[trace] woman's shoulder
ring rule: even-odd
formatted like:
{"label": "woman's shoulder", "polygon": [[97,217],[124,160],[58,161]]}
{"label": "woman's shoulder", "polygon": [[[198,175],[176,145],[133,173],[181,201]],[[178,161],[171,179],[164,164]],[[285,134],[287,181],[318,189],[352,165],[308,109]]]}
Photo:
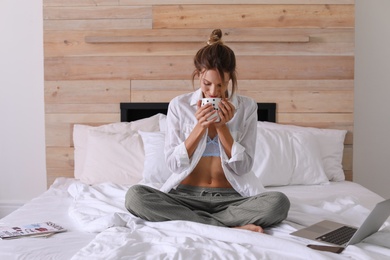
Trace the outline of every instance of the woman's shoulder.
{"label": "woman's shoulder", "polygon": [[182,94],[175,97],[170,101],[170,106],[181,106],[179,107],[186,106],[190,107],[194,104],[196,104],[196,103],[199,98],[193,96],[198,94],[195,92],[190,92],[188,93]]}
{"label": "woman's shoulder", "polygon": [[195,92],[190,92],[188,93],[182,94],[174,97],[171,101],[176,102],[185,102],[188,101],[189,103],[192,98]]}
{"label": "woman's shoulder", "polygon": [[256,108],[257,110],[257,105],[256,101],[252,98],[247,96],[240,95],[236,95],[238,105],[247,108]]}
{"label": "woman's shoulder", "polygon": [[169,110],[172,111],[176,111],[175,113],[183,112],[186,111],[190,110],[193,105],[194,96],[194,92],[189,92],[191,93],[187,93],[174,97],[169,103]]}
{"label": "woman's shoulder", "polygon": [[237,94],[236,97],[237,95],[237,99],[243,101],[243,102],[256,103],[254,99],[250,97],[242,95]]}

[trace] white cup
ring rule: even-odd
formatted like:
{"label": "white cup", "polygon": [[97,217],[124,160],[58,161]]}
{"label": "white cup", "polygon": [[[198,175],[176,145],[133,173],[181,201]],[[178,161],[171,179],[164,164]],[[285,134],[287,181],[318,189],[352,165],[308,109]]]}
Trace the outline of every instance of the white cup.
{"label": "white cup", "polygon": [[217,117],[217,120],[214,122],[219,122],[220,120],[219,114],[217,113],[219,110],[219,106],[218,106],[221,100],[221,98],[203,98],[202,101],[201,106],[207,105],[207,104],[211,103],[213,107],[216,112],[207,119],[209,121],[216,117]]}

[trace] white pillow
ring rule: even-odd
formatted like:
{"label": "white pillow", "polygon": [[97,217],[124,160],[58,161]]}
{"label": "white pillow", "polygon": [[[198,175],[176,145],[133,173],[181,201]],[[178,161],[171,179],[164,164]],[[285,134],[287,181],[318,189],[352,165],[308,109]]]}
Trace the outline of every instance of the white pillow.
{"label": "white pillow", "polygon": [[165,137],[165,132],[148,132],[138,131],[142,138],[145,154],[144,167],[143,174],[143,178],[142,182],[154,186],[159,187],[158,184],[163,184],[172,175],[166,164],[165,159],[164,151]]}
{"label": "white pillow", "polygon": [[302,133],[292,133],[278,129],[267,129],[258,126],[257,130],[256,151],[253,171],[257,177],[261,180],[263,186],[303,185],[307,185],[327,183],[328,181],[324,171],[318,144],[312,134]]}
{"label": "white pillow", "polygon": [[295,165],[290,185],[304,185],[321,184],[328,183],[329,181],[325,173],[319,145],[313,134],[307,133],[293,133],[292,137],[294,156],[294,165]]}
{"label": "white pillow", "polygon": [[95,127],[87,125],[77,124],[74,125],[73,133],[74,153],[74,175],[76,179],[80,179],[83,173],[85,158],[87,153],[87,149],[88,131],[92,129],[98,130],[102,132],[111,133],[124,133],[135,132],[139,130],[146,131],[159,131],[160,128],[159,123],[161,114],[157,114],[148,118],[138,120],[131,122],[122,122],[107,124]]}
{"label": "white pillow", "polygon": [[160,131],[165,132],[167,128],[167,124],[166,120],[167,116],[164,114],[160,114],[159,122],[160,130]]}
{"label": "white pillow", "polygon": [[293,163],[293,150],[290,133],[282,131],[271,131],[264,129],[258,127],[257,131],[256,150],[253,171],[258,178],[260,179],[263,186],[281,186],[289,184],[292,176],[294,164]]}
{"label": "white pillow", "polygon": [[89,131],[95,129],[103,132],[112,133],[123,133],[130,132],[130,123],[111,123],[113,124],[108,124],[95,127],[87,125],[75,124],[73,130],[74,155],[74,175],[76,179],[80,179],[83,173],[84,166],[86,158],[88,141],[88,137]]}
{"label": "white pillow", "polygon": [[344,172],[342,166],[342,162],[345,136],[347,132],[346,130],[328,129],[323,129],[310,127],[306,127],[291,125],[286,125],[275,123],[268,122],[264,122],[258,121],[258,127],[269,129],[281,129],[287,131],[291,133],[308,133],[314,135],[314,136],[318,143],[321,154],[324,169],[325,173],[330,181],[341,181],[345,180]]}
{"label": "white pillow", "polygon": [[80,179],[83,183],[94,184],[105,182],[111,182],[117,184],[128,184],[132,185],[138,183],[142,178],[143,164],[138,162],[143,162],[144,156],[141,139],[138,134],[133,132],[127,133],[112,133],[102,132],[95,129],[90,129],[88,136],[87,152],[83,172]]}

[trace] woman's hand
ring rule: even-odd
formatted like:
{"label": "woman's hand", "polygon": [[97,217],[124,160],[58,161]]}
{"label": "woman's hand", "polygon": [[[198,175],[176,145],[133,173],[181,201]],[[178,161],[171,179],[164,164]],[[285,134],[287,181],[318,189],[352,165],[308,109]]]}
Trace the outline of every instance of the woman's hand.
{"label": "woman's hand", "polygon": [[221,120],[219,121],[221,122],[216,122],[215,125],[217,128],[224,125],[228,122],[233,118],[235,112],[235,108],[232,103],[231,103],[225,98],[221,100],[221,101],[219,104],[219,109],[218,113]]}
{"label": "woman's hand", "polygon": [[200,99],[197,103],[197,106],[198,108],[195,114],[195,116],[199,123],[203,128],[207,128],[217,120],[217,117],[216,117],[211,120],[206,120],[215,113],[218,112],[214,110],[212,104],[210,103],[203,106],[201,106],[201,101]]}
{"label": "woman's hand", "polygon": [[[233,117],[235,112],[235,107],[229,102],[224,97],[219,104],[219,111],[215,111],[211,104],[208,104],[204,106],[201,106],[201,100],[197,104],[198,108],[195,114],[198,121],[198,125],[203,129],[202,132],[211,125],[214,124],[221,143],[223,147],[228,158],[231,158],[231,152],[232,146],[234,141],[231,135],[230,131],[226,125]],[[192,155],[196,145],[190,146],[189,137],[186,141],[187,152]],[[215,113],[218,113],[220,118],[220,122],[214,122],[217,120],[217,116],[210,120],[206,119]],[[195,127],[192,133],[194,132],[197,127]],[[200,141],[197,139],[198,143]]]}

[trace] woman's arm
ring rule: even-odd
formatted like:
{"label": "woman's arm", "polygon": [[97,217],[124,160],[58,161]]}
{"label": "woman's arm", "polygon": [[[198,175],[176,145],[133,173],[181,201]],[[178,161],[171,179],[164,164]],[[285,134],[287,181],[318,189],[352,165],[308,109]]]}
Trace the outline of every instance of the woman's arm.
{"label": "woman's arm", "polygon": [[225,152],[229,159],[230,157],[231,159],[231,153],[234,140],[231,134],[229,129],[226,125],[226,123],[230,121],[234,116],[235,110],[234,106],[226,99],[224,99],[220,102],[219,106],[219,110],[218,112],[221,120],[217,123],[215,123],[215,125],[219,139]]}
{"label": "woman's arm", "polygon": [[234,140],[232,136],[228,127],[225,124],[221,126],[217,128],[216,127],[219,138],[219,140],[226,154],[229,159],[231,158],[232,147],[234,142]]}
{"label": "woman's arm", "polygon": [[199,100],[197,104],[197,110],[195,114],[195,116],[198,122],[197,123],[192,131],[185,141],[185,145],[187,150],[188,156],[191,158],[199,143],[208,128],[216,119],[209,121],[206,119],[209,117],[214,113],[215,113],[213,108],[211,104],[208,104],[204,106],[201,106],[201,100]]}
{"label": "woman's arm", "polygon": [[198,122],[186,140],[184,141],[186,149],[187,149],[188,157],[191,158],[199,143],[206,131],[206,128],[203,128]]}
{"label": "woman's arm", "polygon": [[[176,98],[171,101],[168,108],[167,123],[167,128],[165,144],[165,158],[169,169],[175,173],[180,173],[186,170],[190,166],[191,160],[200,142],[205,136],[206,131],[208,127],[213,121],[207,121],[207,118],[214,113],[214,111],[211,105],[200,107],[201,103],[200,100],[197,104],[197,110],[195,111],[192,106],[182,105],[183,101]],[[183,120],[186,119],[187,123],[183,124]],[[189,126],[193,128],[188,129]]]}
{"label": "woman's arm", "polygon": [[[232,172],[238,175],[241,175],[249,172],[252,168],[255,154],[257,130],[257,105],[252,99],[244,98],[241,102],[235,116],[240,120],[234,122],[229,128],[234,128],[234,130],[230,129],[232,131],[230,136],[234,136],[234,140],[231,146],[231,150],[230,157],[225,147],[225,154],[222,154],[223,164]],[[222,139],[220,139],[223,147]],[[225,137],[229,135],[224,135]]]}

